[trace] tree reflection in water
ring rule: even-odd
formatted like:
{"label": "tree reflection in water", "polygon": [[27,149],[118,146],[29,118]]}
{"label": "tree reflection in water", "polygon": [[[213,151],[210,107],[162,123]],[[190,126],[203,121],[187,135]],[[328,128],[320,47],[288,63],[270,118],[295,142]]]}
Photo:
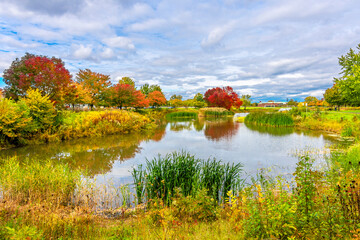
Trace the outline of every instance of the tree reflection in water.
{"label": "tree reflection in water", "polygon": [[207,138],[214,141],[218,141],[222,139],[226,139],[229,140],[234,136],[235,136],[238,131],[240,124],[235,122],[234,122],[232,118],[228,118],[226,119],[207,119],[205,123],[205,128],[204,133],[206,137]]}
{"label": "tree reflection in water", "polygon": [[292,127],[281,127],[267,126],[263,126],[247,123],[245,123],[246,127],[251,130],[254,131],[264,134],[276,136],[285,136],[294,133],[294,128]]}
{"label": "tree reflection in water", "polygon": [[97,174],[103,174],[111,170],[115,161],[124,161],[132,158],[142,150],[139,146],[142,141],[154,138],[159,141],[165,134],[165,128],[160,128],[158,132],[146,134],[144,133],[141,134],[135,133],[127,135],[112,135],[104,137],[96,137],[80,139],[58,143],[28,146],[18,148],[14,148],[0,151],[0,158],[5,158],[15,156],[24,161],[28,158],[32,161],[41,161],[50,159],[55,162],[62,162],[67,163],[72,167],[77,168],[86,169],[89,175],[93,176]]}

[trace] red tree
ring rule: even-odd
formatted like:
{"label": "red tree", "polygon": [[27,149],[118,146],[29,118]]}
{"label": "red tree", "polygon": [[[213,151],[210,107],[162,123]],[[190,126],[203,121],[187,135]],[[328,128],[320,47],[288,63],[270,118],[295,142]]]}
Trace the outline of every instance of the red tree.
{"label": "red tree", "polygon": [[31,88],[39,89],[43,95],[48,95],[51,100],[61,104],[64,100],[64,96],[72,81],[69,71],[66,69],[62,60],[54,57],[50,58],[43,56],[39,56],[27,53],[20,59],[15,59],[9,68],[5,70],[3,75],[4,81],[7,85],[5,88],[6,95],[15,99],[25,96],[27,91]]}
{"label": "red tree", "polygon": [[135,96],[135,102],[131,105],[136,108],[141,108],[148,107],[149,105],[149,101],[145,96],[140,90],[136,90],[134,94]]}
{"label": "red tree", "polygon": [[229,86],[222,88],[218,87],[207,90],[207,91],[204,96],[204,100],[208,103],[209,106],[214,107],[223,107],[229,110],[232,106],[239,107],[242,105],[242,102],[237,95],[230,86]]}
{"label": "red tree", "polygon": [[149,105],[152,106],[158,106],[165,105],[166,103],[166,99],[163,93],[159,91],[153,91],[148,94]]}
{"label": "red tree", "polygon": [[136,90],[134,86],[132,85],[126,84],[122,84],[118,83],[112,87],[111,96],[111,101],[113,106],[117,106],[121,108],[123,107],[127,107],[132,106],[136,99],[135,94]]}

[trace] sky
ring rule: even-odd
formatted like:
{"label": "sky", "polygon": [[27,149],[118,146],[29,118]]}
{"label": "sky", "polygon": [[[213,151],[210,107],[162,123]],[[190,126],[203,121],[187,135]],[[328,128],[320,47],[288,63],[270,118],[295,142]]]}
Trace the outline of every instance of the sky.
{"label": "sky", "polygon": [[[201,1],[175,0],[153,1],[121,0],[1,0],[0,5],[0,77],[16,57],[20,58],[27,52],[39,55],[60,57],[73,76],[81,69],[87,69],[109,75],[114,84],[123,76],[134,78],[137,88],[146,83],[160,85],[167,98],[174,94],[181,94],[185,99],[193,97],[198,92],[204,94],[208,88],[230,86],[240,95],[251,94],[253,101],[285,101],[292,98],[298,100],[311,95],[320,98],[326,89],[332,86],[333,77],[338,77],[341,70],[338,64],[338,57],[345,54],[360,43],[360,1],[356,0],[217,0]],[[4,87],[4,83],[0,80],[0,87]]]}

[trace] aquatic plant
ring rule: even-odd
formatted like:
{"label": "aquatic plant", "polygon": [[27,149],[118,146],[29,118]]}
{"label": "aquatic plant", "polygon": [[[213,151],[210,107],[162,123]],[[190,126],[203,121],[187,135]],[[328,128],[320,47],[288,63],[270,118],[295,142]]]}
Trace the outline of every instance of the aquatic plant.
{"label": "aquatic plant", "polygon": [[270,126],[293,126],[294,122],[292,118],[289,114],[283,113],[271,113],[256,112],[248,114],[245,118],[245,123],[251,123],[259,125]]}
{"label": "aquatic plant", "polygon": [[203,108],[199,109],[199,116],[202,117],[220,117],[233,116],[234,114],[233,112],[226,110],[228,109],[217,107],[211,107],[207,108]]}
{"label": "aquatic plant", "polygon": [[196,119],[197,117],[197,113],[195,112],[191,112],[181,111],[179,112],[175,112],[169,113],[166,115],[166,119],[170,119],[183,118],[187,118]]}
{"label": "aquatic plant", "polygon": [[162,199],[166,204],[170,204],[177,188],[179,188],[181,192],[184,196],[194,195],[199,189],[206,189],[209,195],[213,197],[217,203],[222,201],[221,196],[226,196],[226,192],[231,189],[237,189],[241,171],[243,165],[239,164],[224,163],[215,159],[204,160],[195,158],[195,156],[183,151],[181,152],[174,152],[163,157],[159,156],[151,160],[147,160],[145,168],[141,165],[133,169],[132,173],[136,190],[137,197],[139,202],[147,201],[151,199],[158,198]]}

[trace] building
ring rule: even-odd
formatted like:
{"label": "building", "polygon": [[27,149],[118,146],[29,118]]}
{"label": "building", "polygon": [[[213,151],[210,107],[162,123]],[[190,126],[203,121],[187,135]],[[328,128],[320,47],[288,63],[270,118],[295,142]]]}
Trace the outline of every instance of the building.
{"label": "building", "polygon": [[288,103],[284,102],[272,102],[274,101],[266,102],[262,102],[260,101],[258,105],[258,107],[282,107],[286,105]]}

